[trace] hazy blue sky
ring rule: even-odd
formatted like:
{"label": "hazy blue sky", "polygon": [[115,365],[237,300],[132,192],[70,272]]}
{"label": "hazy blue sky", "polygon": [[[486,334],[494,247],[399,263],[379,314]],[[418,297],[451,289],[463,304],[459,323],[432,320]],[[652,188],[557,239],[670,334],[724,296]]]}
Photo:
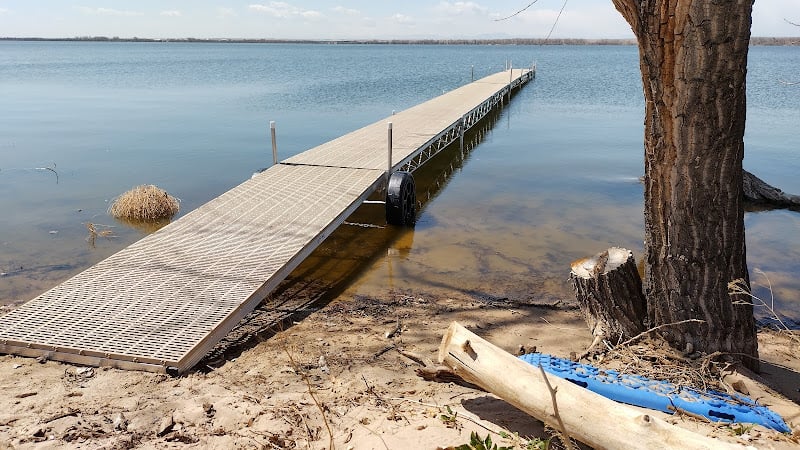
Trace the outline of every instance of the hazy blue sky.
{"label": "hazy blue sky", "polygon": [[[77,36],[161,37],[298,38],[331,39],[362,38],[452,38],[543,37],[548,34],[563,4],[563,0],[539,0],[526,11],[508,20],[496,21],[526,6],[531,0],[430,1],[410,0],[397,1],[377,0],[339,1],[307,0],[272,1],[190,0],[157,0],[121,1],[78,0],[74,2],[59,0],[0,0],[0,36],[72,37]],[[569,0],[552,37],[601,38],[632,37],[630,29],[613,6],[611,0]],[[800,0],[755,0],[752,32],[754,36],[800,36],[800,28],[785,21],[800,23]]]}

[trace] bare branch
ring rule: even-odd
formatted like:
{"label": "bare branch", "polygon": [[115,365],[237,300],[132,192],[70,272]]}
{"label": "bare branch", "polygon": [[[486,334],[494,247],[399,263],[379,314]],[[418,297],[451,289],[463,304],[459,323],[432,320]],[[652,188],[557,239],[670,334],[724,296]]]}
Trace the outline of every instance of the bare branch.
{"label": "bare branch", "polygon": [[705,323],[705,320],[695,319],[688,319],[679,321],[660,325],[647,330],[625,341],[618,345],[618,347],[623,347],[653,332],[666,327],[679,325],[689,323]]}
{"label": "bare branch", "polygon": [[[299,374],[307,386],[307,391],[321,414],[329,435],[330,440],[329,441],[330,449],[335,450],[334,440],[334,436],[324,409],[318,400],[314,392],[314,389],[307,375],[299,366],[295,361],[291,353],[288,348],[283,348],[295,372]],[[308,432],[310,428],[306,422],[302,414],[299,415],[301,416]],[[311,441],[311,433],[309,432],[309,437]]]}
{"label": "bare branch", "polygon": [[559,413],[556,398],[557,388],[553,388],[549,381],[548,377],[541,364],[538,365],[552,401],[554,411],[554,415],[557,421],[562,441],[568,450],[574,450],[570,436],[567,433],[566,428]]}

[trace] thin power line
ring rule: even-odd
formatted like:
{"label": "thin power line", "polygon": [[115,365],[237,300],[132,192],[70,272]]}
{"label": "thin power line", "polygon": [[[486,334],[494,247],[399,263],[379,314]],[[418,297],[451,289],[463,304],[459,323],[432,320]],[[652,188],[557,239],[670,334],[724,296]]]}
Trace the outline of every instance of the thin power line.
{"label": "thin power line", "polygon": [[499,19],[494,19],[494,21],[503,21],[511,18],[523,12],[528,9],[539,0],[534,0],[531,2],[526,6],[522,9],[506,17]]}
{"label": "thin power line", "polygon": [[[545,41],[549,40],[549,39],[553,32],[567,4],[568,0],[564,0],[564,2],[550,30],[545,39]],[[494,19],[494,21],[504,21],[516,16],[530,8],[534,4],[539,0],[534,0],[528,4],[528,5],[516,12],[506,17],[499,19]]]}
{"label": "thin power line", "polygon": [[567,4],[568,0],[564,0],[564,2],[561,9],[558,14],[550,31],[545,39],[546,42],[549,39],[557,24],[559,19],[561,16]]}

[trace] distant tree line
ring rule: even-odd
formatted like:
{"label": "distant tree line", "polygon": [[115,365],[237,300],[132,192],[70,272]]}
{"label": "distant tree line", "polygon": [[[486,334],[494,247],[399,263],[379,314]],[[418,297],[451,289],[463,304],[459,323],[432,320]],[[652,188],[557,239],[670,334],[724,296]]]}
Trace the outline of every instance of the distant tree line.
{"label": "distant tree line", "polygon": [[750,44],[753,45],[761,45],[784,46],[793,46],[800,45],[800,37],[751,37]]}
{"label": "distant tree line", "polygon": [[[373,39],[359,40],[330,40],[298,39],[264,39],[190,38],[143,38],[135,37],[129,38],[98,36],[78,36],[66,38],[12,37],[0,37],[4,41],[78,41],[101,42],[200,42],[223,43],[292,43],[315,44],[360,44],[427,45],[636,45],[636,39],[617,39],[537,38],[478,39],[397,39],[377,40]],[[753,37],[750,41],[750,45],[781,46],[793,46],[800,45],[800,37]]]}

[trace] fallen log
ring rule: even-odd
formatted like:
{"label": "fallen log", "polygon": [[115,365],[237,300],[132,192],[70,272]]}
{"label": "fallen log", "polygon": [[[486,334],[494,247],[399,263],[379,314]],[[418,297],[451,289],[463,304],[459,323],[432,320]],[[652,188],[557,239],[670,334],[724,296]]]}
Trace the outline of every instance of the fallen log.
{"label": "fallen log", "polygon": [[760,205],[769,205],[781,208],[800,208],[800,195],[794,195],[788,194],[779,189],[768,184],[748,171],[743,170],[743,189],[745,200]]}
{"label": "fallen log", "polygon": [[586,353],[603,340],[609,340],[615,344],[639,334],[645,329],[643,320],[646,316],[646,301],[642,289],[642,284],[632,252],[624,248],[613,247],[592,257],[581,259],[572,263],[570,277],[583,316],[595,340]]}
{"label": "fallen log", "polygon": [[[556,417],[551,392],[556,393],[555,399],[564,431],[570,436],[596,449],[615,449],[622,450],[687,448],[696,449],[742,449],[746,446],[725,442],[695,433],[601,396],[553,375],[548,375],[484,340],[457,323],[453,322],[445,334],[439,349],[439,362],[449,367],[460,377],[485,389],[530,415],[555,428],[560,428]],[[552,391],[548,389],[545,376],[552,387]]]}

